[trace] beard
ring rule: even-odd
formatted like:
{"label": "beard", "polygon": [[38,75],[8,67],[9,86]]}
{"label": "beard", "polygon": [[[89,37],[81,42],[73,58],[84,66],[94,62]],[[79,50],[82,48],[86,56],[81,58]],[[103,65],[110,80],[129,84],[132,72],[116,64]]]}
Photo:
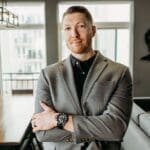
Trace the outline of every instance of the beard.
{"label": "beard", "polygon": [[67,46],[69,50],[73,53],[80,54],[87,53],[90,48],[91,50],[91,40],[90,40],[86,43],[88,44],[78,43],[70,43],[72,44],[68,43],[67,42]]}

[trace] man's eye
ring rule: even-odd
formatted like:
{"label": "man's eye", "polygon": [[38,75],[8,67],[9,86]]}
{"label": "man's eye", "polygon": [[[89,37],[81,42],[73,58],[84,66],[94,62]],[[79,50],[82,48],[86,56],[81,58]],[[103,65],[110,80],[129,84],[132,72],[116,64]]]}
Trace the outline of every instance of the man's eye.
{"label": "man's eye", "polygon": [[80,28],[85,28],[85,25],[80,25]]}
{"label": "man's eye", "polygon": [[65,30],[65,31],[69,31],[71,28],[70,27],[66,27]]}

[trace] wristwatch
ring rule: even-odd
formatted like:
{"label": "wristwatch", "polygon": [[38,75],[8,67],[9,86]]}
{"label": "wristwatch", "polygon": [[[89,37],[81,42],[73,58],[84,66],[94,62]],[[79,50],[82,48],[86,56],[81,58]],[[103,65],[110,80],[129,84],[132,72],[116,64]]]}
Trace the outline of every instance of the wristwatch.
{"label": "wristwatch", "polygon": [[58,128],[63,129],[64,125],[67,123],[68,119],[68,115],[64,113],[60,113],[56,116],[57,126]]}

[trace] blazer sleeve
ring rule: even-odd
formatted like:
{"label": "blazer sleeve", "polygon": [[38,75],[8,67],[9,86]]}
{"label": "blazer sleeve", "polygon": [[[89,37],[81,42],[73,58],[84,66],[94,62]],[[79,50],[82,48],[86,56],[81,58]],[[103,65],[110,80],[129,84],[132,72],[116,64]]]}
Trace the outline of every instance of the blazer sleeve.
{"label": "blazer sleeve", "polygon": [[117,87],[113,95],[111,96],[108,104],[106,110],[104,110],[103,114],[96,116],[73,116],[74,134],[74,141],[75,143],[79,143],[85,141],[91,141],[95,140],[102,141],[121,141],[127,129],[128,124],[130,117],[132,106],[132,83],[130,73],[127,67],[122,72],[121,78],[118,83]]}
{"label": "blazer sleeve", "polygon": [[[48,84],[48,80],[47,82],[43,69],[42,71],[39,78],[37,88],[35,102],[35,113],[38,113],[43,111],[39,103],[42,100],[44,100],[46,104],[52,107],[53,108],[55,107],[52,105],[50,91]],[[65,141],[71,137],[72,136],[71,132],[57,128],[52,128],[54,129],[44,131],[40,131],[36,132],[36,135],[39,141],[42,142],[57,142],[55,141],[60,142]]]}

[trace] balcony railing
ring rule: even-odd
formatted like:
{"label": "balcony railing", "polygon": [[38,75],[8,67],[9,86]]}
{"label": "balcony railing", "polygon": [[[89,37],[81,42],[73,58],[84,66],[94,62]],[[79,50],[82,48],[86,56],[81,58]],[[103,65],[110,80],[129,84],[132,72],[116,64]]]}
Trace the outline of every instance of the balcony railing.
{"label": "balcony railing", "polygon": [[4,73],[2,74],[3,86],[3,91],[4,93],[19,94],[33,94],[35,89],[36,89],[38,77],[39,77],[39,73]]}

